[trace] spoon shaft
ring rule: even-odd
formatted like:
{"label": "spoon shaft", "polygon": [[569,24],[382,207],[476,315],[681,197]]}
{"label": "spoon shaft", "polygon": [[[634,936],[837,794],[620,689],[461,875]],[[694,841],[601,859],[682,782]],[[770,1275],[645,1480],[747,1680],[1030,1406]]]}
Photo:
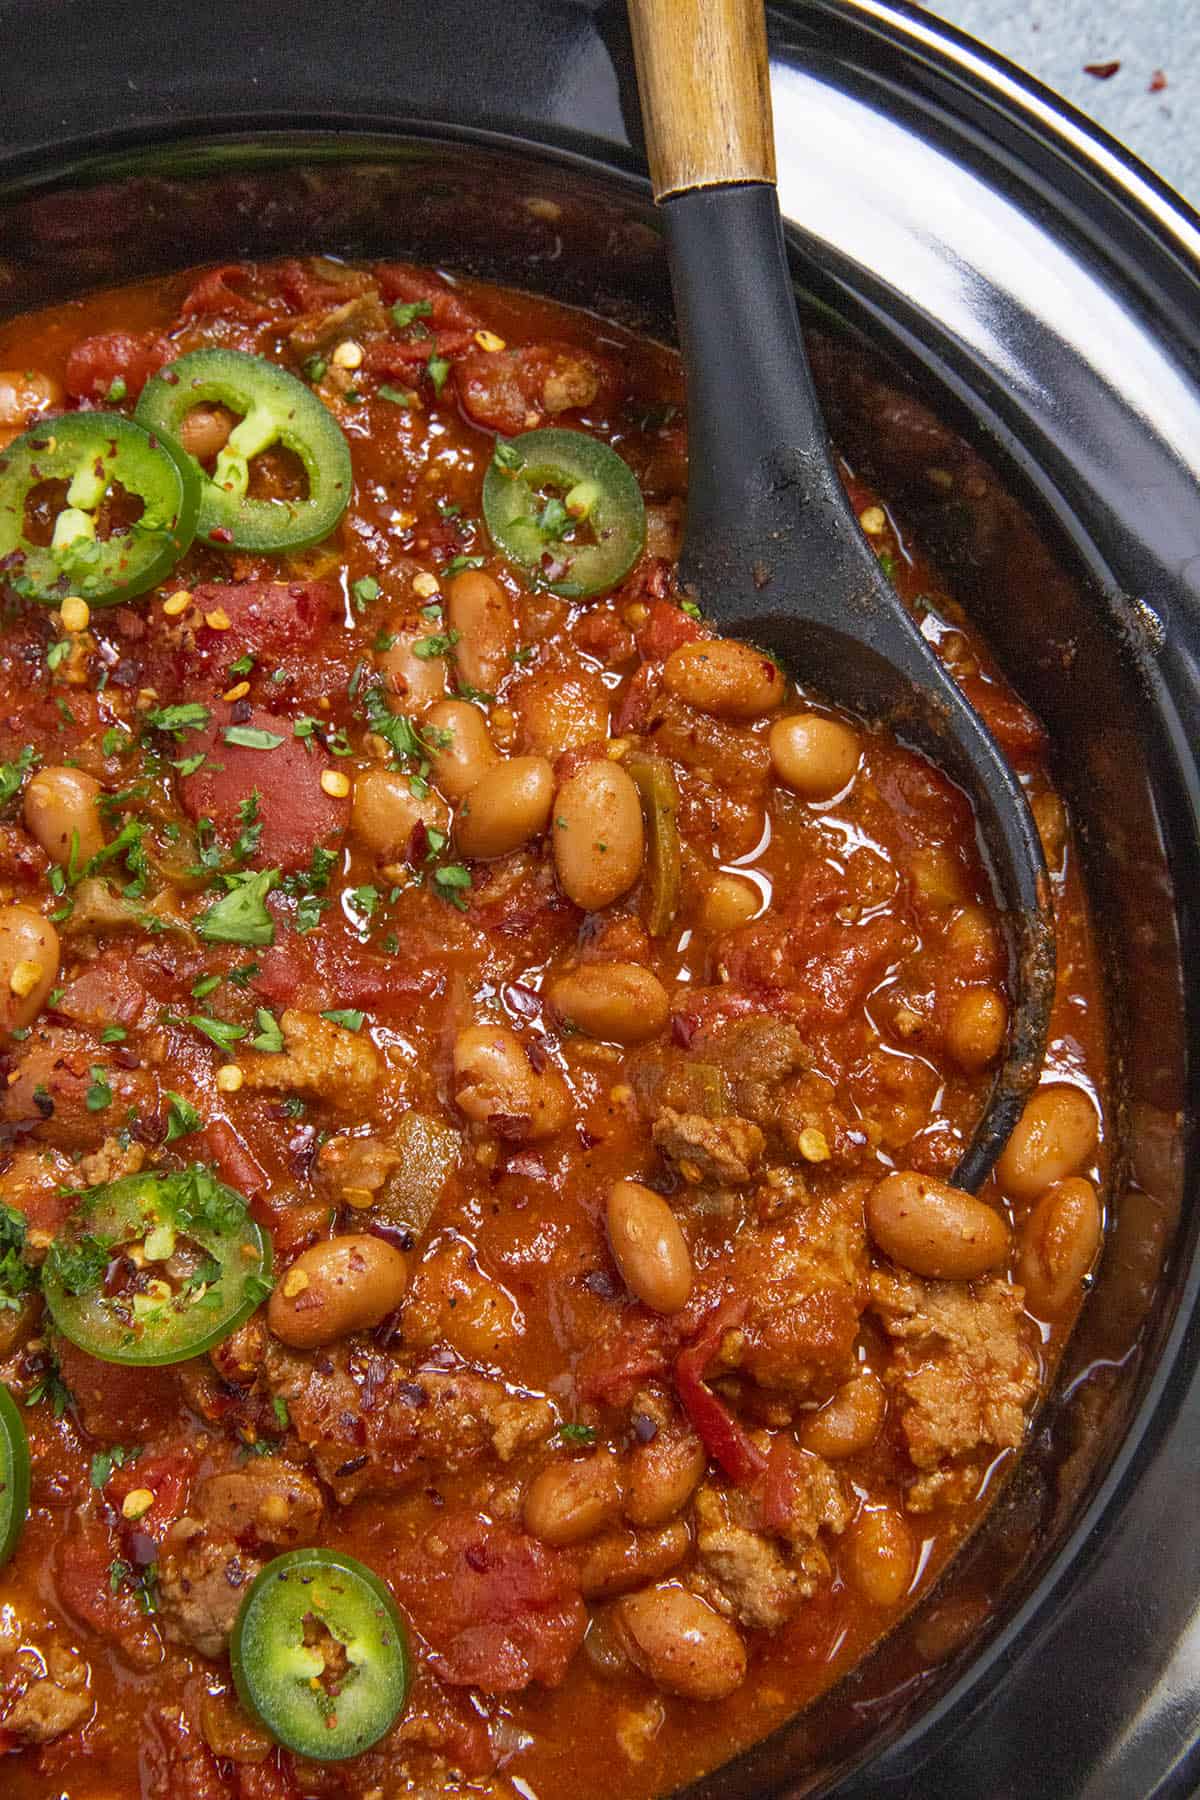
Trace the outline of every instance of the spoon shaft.
{"label": "spoon shaft", "polygon": [[762,0],[628,0],[652,181],[656,200],[693,189],[742,182],[775,183],[776,173],[769,84],[765,16]]}

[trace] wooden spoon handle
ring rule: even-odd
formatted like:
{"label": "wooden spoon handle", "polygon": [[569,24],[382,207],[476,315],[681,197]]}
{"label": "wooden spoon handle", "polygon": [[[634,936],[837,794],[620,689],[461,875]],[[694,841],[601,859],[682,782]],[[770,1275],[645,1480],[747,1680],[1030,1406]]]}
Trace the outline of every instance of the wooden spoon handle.
{"label": "wooden spoon handle", "polygon": [[656,201],[689,190],[731,183],[775,183],[776,175],[763,0],[628,0],[651,175]]}

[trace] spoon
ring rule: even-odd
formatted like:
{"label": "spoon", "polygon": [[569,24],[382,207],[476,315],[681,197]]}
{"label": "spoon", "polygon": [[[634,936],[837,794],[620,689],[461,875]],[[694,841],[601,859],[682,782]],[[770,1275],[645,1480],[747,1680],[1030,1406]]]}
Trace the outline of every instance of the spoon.
{"label": "spoon", "polygon": [[1019,783],[995,741],[919,631],[862,532],[839,477],[818,405],[798,322],[776,191],[765,18],[761,0],[628,0],[652,184],[663,222],[686,379],[690,474],[680,578],[723,632],[753,638],[827,700],[887,726],[934,761],[969,796],[1007,942],[1012,1009],[1005,1051],[982,1117],[952,1178],[962,1187],[978,1188],[1002,1150],[1039,1076],[1054,990],[1055,953],[1049,883],[1037,831]]}

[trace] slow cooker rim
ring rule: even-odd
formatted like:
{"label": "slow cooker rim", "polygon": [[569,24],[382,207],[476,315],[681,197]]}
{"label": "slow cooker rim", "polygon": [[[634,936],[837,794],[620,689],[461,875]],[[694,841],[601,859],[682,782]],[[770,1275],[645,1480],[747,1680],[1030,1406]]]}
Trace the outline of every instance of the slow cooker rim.
{"label": "slow cooker rim", "polygon": [[[897,40],[917,44],[921,55],[937,57],[1009,119],[1108,190],[1116,187],[1122,205],[1196,287],[1200,289],[1200,216],[1164,182],[1102,130],[1037,83],[951,27],[942,26],[897,0],[838,0],[842,9]],[[0,154],[0,186],[10,190],[74,179],[105,159],[188,139],[212,148],[215,138],[273,134],[296,141],[306,134],[363,140],[374,137],[448,140],[525,156],[532,154],[611,182],[616,178],[648,194],[637,156],[616,144],[543,126],[544,136],[531,137],[527,120],[518,131],[500,125],[476,126],[419,115],[406,117],[336,113],[243,113],[230,114],[215,126],[212,114],[94,133],[28,151]],[[1200,1349],[1194,1342],[1186,1366],[1180,1358],[1200,1289],[1200,1267],[1193,1254],[1192,1266],[1180,1293],[1175,1317],[1117,1455],[1068,1540],[1059,1549],[1031,1595],[939,1699],[911,1726],[884,1740],[892,1754],[901,1754],[955,1714],[966,1715],[994,1666],[1060,1591],[1061,1583],[1085,1565],[1088,1542],[1153,1448],[1155,1434],[1167,1430],[1174,1413],[1171,1389],[1183,1385]],[[804,8],[787,2],[771,11],[799,20]],[[831,11],[829,0],[810,0],[819,11]],[[1200,344],[1200,315],[1192,343]]]}

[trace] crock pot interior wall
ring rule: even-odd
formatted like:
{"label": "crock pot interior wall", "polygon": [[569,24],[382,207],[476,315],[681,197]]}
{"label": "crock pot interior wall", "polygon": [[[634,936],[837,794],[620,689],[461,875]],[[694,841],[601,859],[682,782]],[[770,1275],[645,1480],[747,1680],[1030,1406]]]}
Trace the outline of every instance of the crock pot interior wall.
{"label": "crock pot interior wall", "polygon": [[[936,419],[937,410],[967,423],[963,402],[927,388],[929,455],[956,474],[953,498],[871,427],[866,399],[875,381],[905,393],[904,377],[880,355],[890,347],[877,306],[856,306],[842,271],[837,310],[871,327],[874,347],[847,331],[816,346],[827,406],[847,452],[870,462],[886,493],[917,520],[991,629],[1021,690],[1039,709],[1060,746],[1060,770],[1085,833],[1090,874],[1110,940],[1126,1126],[1137,1169],[1123,1174],[1115,1230],[1053,1401],[1041,1417],[1034,1444],[985,1529],[920,1618],[905,1626],[828,1700],[695,1791],[713,1797],[821,1789],[939,1697],[980,1644],[1027,1594],[1111,1458],[1172,1314],[1171,1293],[1182,1259],[1159,1281],[1176,1233],[1181,1174],[1177,1123],[1184,1101],[1184,1017],[1174,889],[1155,802],[1154,742],[1145,661],[1067,566],[1069,532],[1013,498],[1024,478],[1014,467],[993,468]],[[186,263],[309,250],[427,259],[601,307],[631,325],[669,330],[669,296],[659,240],[642,190],[579,164],[530,162],[486,146],[392,140],[375,144],[310,139],[276,143],[278,157],[234,144],[182,147],[89,170],[86,194],[69,181],[9,197],[0,216],[0,301],[5,313]],[[918,1652],[940,1629],[947,1659],[935,1673],[922,1672]],[[558,217],[525,206],[530,197],[553,200]],[[795,1778],[802,1754],[812,1775]]]}

